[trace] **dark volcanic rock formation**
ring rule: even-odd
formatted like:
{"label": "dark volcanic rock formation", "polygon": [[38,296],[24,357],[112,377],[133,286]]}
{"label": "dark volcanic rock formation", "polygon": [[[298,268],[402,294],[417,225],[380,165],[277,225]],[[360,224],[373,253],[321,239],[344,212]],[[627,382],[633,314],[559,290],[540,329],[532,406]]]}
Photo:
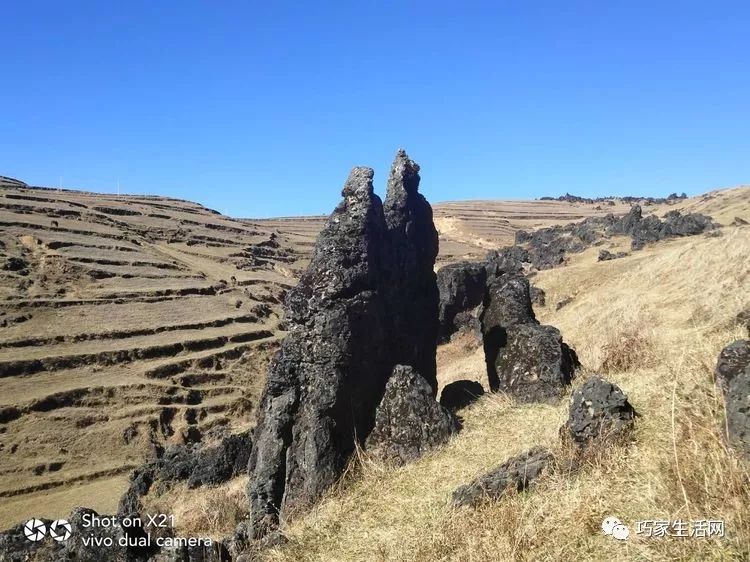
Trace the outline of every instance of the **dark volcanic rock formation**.
{"label": "dark volcanic rock formation", "polygon": [[613,253],[606,250],[600,250],[598,257],[598,261],[608,261],[625,257],[629,255],[625,252],[621,252]]}
{"label": "dark volcanic rock formation", "polygon": [[446,442],[459,428],[456,418],[434,399],[430,385],[415,370],[407,366],[397,365],[386,386],[382,401],[377,408],[375,426],[366,441],[366,449],[378,458],[402,465],[417,458],[430,449]]}
{"label": "dark volcanic rock formation", "polygon": [[750,364],[749,362],[744,371],[731,379],[725,396],[725,404],[729,442],[750,459]]}
{"label": "dark volcanic rock formation", "polygon": [[478,478],[470,484],[459,487],[453,493],[453,504],[457,506],[475,506],[485,500],[494,500],[498,499],[511,490],[523,491],[533,484],[553,462],[554,458],[551,452],[543,447],[535,447],[510,459],[497,468]]}
{"label": "dark volcanic rock formation", "polygon": [[750,459],[750,340],[738,340],[724,347],[720,353],[715,371],[716,382],[724,395],[726,418],[729,442]]}
{"label": "dark volcanic rock formation", "polygon": [[594,441],[614,439],[624,434],[632,428],[636,414],[627,397],[619,387],[597,376],[592,376],[578,389],[572,394],[569,411],[569,417],[564,427],[572,441],[580,446],[584,446]]}
{"label": "dark volcanic rock formation", "polygon": [[148,493],[155,482],[171,482],[187,480],[189,488],[196,488],[205,485],[218,485],[245,472],[252,449],[252,438],[250,430],[240,434],[230,435],[217,444],[212,446],[192,445],[175,446],[166,450],[161,457],[147,462],[132,473],[128,490],[121,497],[117,514],[122,517],[140,515],[142,511],[141,498]]}
{"label": "dark volcanic rock formation", "polygon": [[249,466],[251,478],[248,489],[251,504],[253,533],[260,537],[277,524],[279,517],[313,503],[339,477],[357,442],[365,440],[375,424],[375,413],[395,364],[409,364],[422,373],[434,397],[438,294],[433,270],[438,241],[429,204],[417,193],[419,167],[399,150],[390,175],[385,207],[373,192],[371,168],[353,168],[342,192],[344,199],[332,213],[318,239],[309,266],[286,300],[286,320],[289,332],[270,367],[260,407],[254,447]]}
{"label": "dark volcanic rock formation", "polygon": [[537,323],[531,302],[529,281],[524,277],[516,276],[508,278],[501,278],[489,287],[485,300],[484,307],[481,317],[482,324],[485,329],[485,335],[488,328],[499,326],[509,327],[518,324]]}
{"label": "dark volcanic rock formation", "polygon": [[387,312],[382,286],[385,275],[382,256],[387,236],[382,204],[373,193],[371,168],[354,168],[342,191],[344,199],[333,212],[318,239],[310,265],[286,300],[286,315],[289,331],[270,367],[261,403],[249,469],[251,477],[248,489],[255,533],[260,536],[277,523],[279,513],[314,502],[338,477],[354,447],[356,436],[367,436],[374,425],[374,414],[390,372]]}
{"label": "dark volcanic rock formation", "polygon": [[538,287],[532,285],[530,288],[530,294],[531,302],[536,305],[542,307],[546,306],[546,292],[542,289]]}
{"label": "dark volcanic rock formation", "polygon": [[733,379],[743,373],[747,365],[750,364],[750,341],[746,340],[738,340],[726,346],[720,353],[715,370],[715,379],[724,393]]}
{"label": "dark volcanic rock formation", "polygon": [[494,391],[505,391],[523,401],[547,401],[558,397],[570,382],[579,363],[575,352],[563,342],[560,333],[555,327],[539,325],[532,309],[529,282],[525,277],[506,275],[497,279],[487,292],[481,317],[484,350],[490,389]]}
{"label": "dark volcanic rock formation", "polygon": [[524,231],[516,231],[515,244],[528,252],[528,259],[524,260],[540,270],[555,267],[564,262],[566,253],[578,253],[598,242],[614,235],[630,236],[632,249],[639,250],[649,243],[673,237],[696,235],[716,227],[709,216],[698,214],[682,214],[678,211],[668,211],[661,220],[655,216],[643,217],[641,207],[636,203],[626,215],[618,217],[612,214],[601,217],[590,217],[580,222],[539,229],[532,232]]}
{"label": "dark volcanic rock formation", "polygon": [[451,335],[457,331],[461,326],[457,326],[455,320],[457,315],[475,308],[482,303],[485,292],[487,276],[485,263],[475,263],[463,262],[442,267],[437,273],[437,284],[439,291],[439,341],[443,343],[448,341]]}
{"label": "dark volcanic rock formation", "polygon": [[382,263],[388,274],[384,286],[388,311],[391,323],[391,360],[394,364],[411,365],[431,385],[434,395],[437,391],[436,370],[436,344],[439,326],[437,321],[439,297],[434,266],[438,251],[438,234],[433,222],[432,208],[427,201],[418,191],[420,179],[418,165],[407,156],[404,150],[399,150],[392,165],[388,181],[386,198],[383,205],[388,237],[388,254]]}
{"label": "dark volcanic rock formation", "polygon": [[440,404],[451,412],[465,407],[473,403],[484,394],[484,389],[479,382],[467,380],[459,380],[445,386],[442,391],[440,398]]}
{"label": "dark volcanic rock formation", "polygon": [[554,327],[532,323],[512,326],[504,330],[505,340],[494,355],[490,349],[488,358],[495,358],[489,364],[490,385],[496,390],[504,391],[525,402],[554,400],[560,397],[573,378],[575,369],[579,366],[577,355],[562,339],[560,332]]}

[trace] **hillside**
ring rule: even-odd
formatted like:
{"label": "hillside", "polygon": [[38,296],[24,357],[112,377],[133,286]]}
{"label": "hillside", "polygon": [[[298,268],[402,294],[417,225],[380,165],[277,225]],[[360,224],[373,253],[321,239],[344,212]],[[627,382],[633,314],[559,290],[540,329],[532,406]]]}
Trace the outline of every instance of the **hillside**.
{"label": "hillside", "polygon": [[[588,217],[627,213],[631,205],[619,198],[612,198],[604,202],[589,203],[541,200],[479,200],[433,203],[434,221],[440,235],[440,253],[437,261],[442,264],[463,260],[480,259],[491,249],[513,244],[515,233],[519,230],[528,230],[579,221]],[[651,205],[644,205],[644,212],[661,215],[670,210],[704,213],[710,215],[721,224],[730,225],[736,217],[747,217],[750,213],[750,197],[746,185],[732,189],[713,191],[697,197]],[[326,216],[303,216],[247,221],[251,224],[274,229],[299,243],[310,246],[325,222]]]}
{"label": "hillside", "polygon": [[[348,481],[307,515],[284,528],[290,543],[269,553],[268,560],[595,560],[745,560],[750,553],[750,490],[748,468],[725,446],[722,397],[715,389],[712,372],[719,352],[728,342],[748,336],[745,327],[735,323],[736,314],[750,305],[750,226],[725,228],[721,237],[700,236],[663,242],[613,262],[598,262],[595,248],[575,256],[567,266],[538,273],[533,283],[547,291],[547,306],[535,308],[540,321],[557,326],[579,355],[584,367],[572,386],[575,390],[593,373],[600,373],[623,388],[639,414],[632,443],[590,456],[578,474],[558,473],[547,476],[531,492],[511,495],[475,508],[451,508],[450,499],[454,489],[533,445],[544,445],[564,456],[558,433],[567,416],[568,400],[552,405],[518,403],[502,395],[486,395],[460,413],[465,428],[446,446],[403,468],[392,468],[362,455],[353,466]],[[438,349],[438,376],[441,384],[464,378],[481,380],[486,376],[482,346],[472,337],[459,337]],[[636,538],[635,520],[721,519],[727,526],[725,539]],[[624,543],[601,534],[600,523],[610,514],[631,525],[631,538]],[[558,311],[553,304],[569,297],[573,300]]]}
{"label": "hillside", "polygon": [[267,359],[277,343],[279,303],[304,260],[303,253],[270,230],[242,224],[196,204],[161,197],[117,196],[24,187],[7,183],[0,191],[0,278],[0,418],[3,423],[0,498],[0,527],[37,513],[43,503],[51,516],[63,514],[73,505],[87,503],[101,510],[111,510],[126,485],[128,473],[156,446],[188,440],[209,440],[246,426],[264,376]]}
{"label": "hillside", "polygon": [[[154,196],[120,196],[37,188],[4,178],[0,191],[0,249],[3,266],[0,300],[0,450],[4,451],[0,465],[0,528],[32,516],[63,516],[76,504],[113,513],[130,471],[158,447],[196,441],[209,442],[251,426],[270,357],[284,333],[279,327],[280,303],[306,263],[322,218],[308,217],[266,220],[230,219],[195,203]],[[587,217],[628,211],[629,205],[616,200],[610,205],[548,201],[483,201],[444,203],[433,206],[440,237],[440,263],[480,257],[489,249],[511,243],[517,230],[561,224]],[[550,299],[574,297],[573,304],[553,318],[567,339],[597,354],[578,320],[596,313],[588,299],[608,293],[600,274],[643,261],[662,245],[609,265],[591,264],[591,250],[574,258],[571,266],[539,274],[534,282],[547,290]],[[750,190],[740,187],[674,203],[643,208],[659,214],[675,208],[707,213],[726,226],[739,217],[750,220]],[[439,351],[443,384],[459,372],[463,379],[484,368],[475,351],[451,343]],[[731,228],[722,239],[668,242],[666,249],[689,243],[708,253],[747,246],[747,228]],[[497,397],[475,408],[478,426],[486,423]],[[456,442],[462,443],[472,435],[470,412],[466,412],[468,430]],[[747,283],[747,278],[729,270],[727,280]],[[595,281],[597,290],[581,296],[584,287]],[[448,448],[444,463],[455,462]],[[510,443],[494,452],[502,457]],[[732,267],[742,267],[739,253]],[[566,324],[565,315],[578,311]],[[405,472],[419,469],[424,460]]]}

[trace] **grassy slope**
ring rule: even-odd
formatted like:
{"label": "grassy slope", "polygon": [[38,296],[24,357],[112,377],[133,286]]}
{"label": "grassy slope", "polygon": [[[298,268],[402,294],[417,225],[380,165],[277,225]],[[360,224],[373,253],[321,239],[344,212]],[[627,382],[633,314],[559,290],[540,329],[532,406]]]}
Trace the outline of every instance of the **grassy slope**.
{"label": "grassy slope", "polygon": [[[555,313],[553,305],[539,311],[540,320],[557,326],[578,352],[585,366],[576,386],[591,372],[600,372],[623,388],[640,414],[633,443],[590,460],[581,473],[549,475],[533,492],[514,495],[474,510],[450,508],[451,490],[529,446],[543,444],[559,450],[558,430],[566,417],[567,399],[556,405],[517,405],[501,395],[487,396],[463,413],[465,430],[447,446],[404,468],[392,469],[361,459],[349,480],[311,512],[285,528],[291,544],[268,553],[271,560],[661,560],[673,559],[734,560],[750,556],[750,487],[747,468],[723,445],[723,405],[714,388],[711,375],[718,352],[724,345],[745,335],[731,319],[750,303],[750,227],[724,229],[724,237],[695,237],[662,243],[624,259],[596,264],[596,248],[576,257],[568,267],[540,273],[533,282],[546,290],[550,304],[574,295],[573,303]],[[638,519],[725,519],[726,539],[631,539],[624,544],[602,535],[598,525],[607,515],[615,515],[632,528]],[[481,351],[441,352],[441,375],[456,378],[456,369],[481,368]]]}

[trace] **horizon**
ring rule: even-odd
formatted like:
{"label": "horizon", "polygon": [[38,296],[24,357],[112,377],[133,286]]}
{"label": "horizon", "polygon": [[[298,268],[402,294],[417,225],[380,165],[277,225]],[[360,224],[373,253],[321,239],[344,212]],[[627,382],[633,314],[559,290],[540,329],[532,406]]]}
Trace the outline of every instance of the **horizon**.
{"label": "horizon", "polygon": [[335,205],[349,169],[358,164],[375,169],[375,191],[382,197],[393,157],[401,145],[422,168],[421,192],[432,202],[536,199],[570,193],[583,197],[622,196],[665,197],[672,192],[692,195],[749,182],[750,118],[743,95],[750,85],[744,32],[750,22],[750,6],[739,3],[668,2],[656,6],[640,1],[617,6],[578,1],[562,6],[476,3],[458,10],[443,4],[420,2],[352,6],[338,1],[322,6],[222,4],[221,9],[188,1],[178,9],[141,1],[113,7],[85,1],[72,6],[40,1],[4,9],[6,48],[0,71],[9,85],[0,94],[3,109],[0,172],[30,184],[115,194],[119,182],[121,193],[154,195],[194,201],[231,217],[254,218],[326,215]]}
{"label": "horizon", "polygon": [[[275,220],[328,217],[333,210],[333,206],[328,212],[312,214],[301,214],[258,216],[241,216],[228,214],[213,208],[200,200],[188,199],[151,193],[126,192],[112,193],[81,188],[64,186],[60,187],[29,184],[22,179],[13,177],[0,173],[0,178],[20,181],[26,184],[25,188],[110,196],[126,198],[131,197],[146,197],[163,198],[197,204],[210,211],[218,211],[225,217],[235,220]],[[568,195],[580,198],[579,194],[566,192],[561,194],[540,197],[529,199],[508,197],[502,198],[474,198],[427,201],[433,208],[438,205],[457,203],[506,202],[538,202],[546,199],[554,201],[558,197]],[[671,194],[681,195],[681,193],[673,192],[668,194],[646,196],[636,193],[628,193],[620,195],[600,195],[586,196],[592,199],[616,199],[635,198],[644,200],[649,198],[660,199],[665,199]],[[701,191],[694,194],[686,194],[689,199],[711,193],[749,187],[745,184],[737,184],[732,186],[716,187]],[[375,192],[376,196],[383,200],[385,196]]]}

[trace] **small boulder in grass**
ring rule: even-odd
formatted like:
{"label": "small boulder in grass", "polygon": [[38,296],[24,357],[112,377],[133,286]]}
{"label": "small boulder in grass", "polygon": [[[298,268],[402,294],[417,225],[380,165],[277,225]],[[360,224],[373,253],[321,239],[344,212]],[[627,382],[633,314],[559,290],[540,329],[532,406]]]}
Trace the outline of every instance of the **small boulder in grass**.
{"label": "small boulder in grass", "polygon": [[377,458],[401,465],[416,459],[429,450],[444,443],[459,430],[459,423],[452,413],[438,403],[433,396],[431,387],[423,377],[410,366],[396,365],[386,385],[384,395],[375,413],[375,425],[365,443],[365,448]]}
{"label": "small boulder in grass", "polygon": [[479,477],[469,484],[461,486],[453,492],[452,501],[454,506],[475,506],[486,500],[497,500],[512,491],[523,491],[529,488],[546,471],[550,469],[554,460],[553,454],[545,447],[537,446],[511,458],[498,467]]}
{"label": "small boulder in grass", "polygon": [[616,385],[597,376],[592,376],[578,389],[573,392],[570,404],[568,420],[562,430],[578,447],[584,447],[593,442],[605,442],[614,440],[623,436],[631,430],[637,414],[633,406],[629,403],[627,395]]}
{"label": "small boulder in grass", "polygon": [[750,364],[750,341],[746,340],[738,340],[723,348],[719,355],[715,371],[715,376],[717,383],[725,394],[732,379],[744,372],[747,365]]}
{"label": "small boulder in grass", "polygon": [[729,441],[735,448],[747,458],[750,459],[750,364],[748,364],[743,372],[737,375],[729,382],[725,398],[727,426]]}

